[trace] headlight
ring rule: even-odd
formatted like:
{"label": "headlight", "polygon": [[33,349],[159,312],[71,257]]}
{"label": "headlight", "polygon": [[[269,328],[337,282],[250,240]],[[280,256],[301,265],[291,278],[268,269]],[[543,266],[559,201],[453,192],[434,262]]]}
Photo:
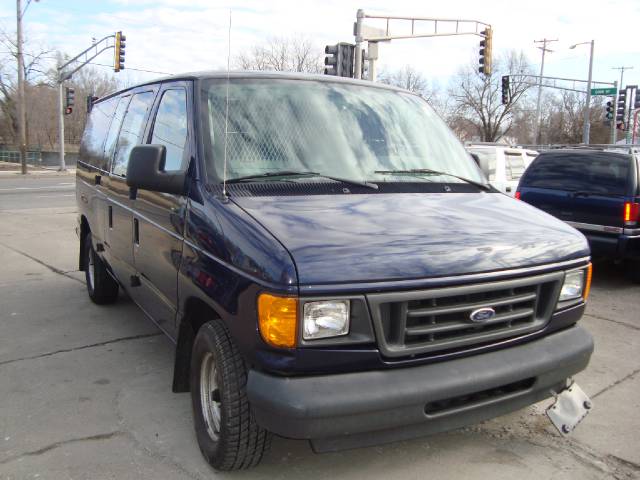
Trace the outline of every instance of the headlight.
{"label": "headlight", "polygon": [[562,286],[559,298],[559,302],[561,302],[576,299],[582,297],[584,288],[585,270],[574,270],[566,273],[563,285]]}
{"label": "headlight", "polygon": [[304,304],[303,313],[303,340],[309,340],[339,336],[348,334],[349,330],[349,316],[350,304],[349,300],[336,300],[334,301],[318,301],[308,302]]}

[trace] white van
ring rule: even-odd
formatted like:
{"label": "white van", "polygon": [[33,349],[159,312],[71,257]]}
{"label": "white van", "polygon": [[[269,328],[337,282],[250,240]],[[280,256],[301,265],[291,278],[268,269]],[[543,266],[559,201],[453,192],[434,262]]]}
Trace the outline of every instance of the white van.
{"label": "white van", "polygon": [[470,145],[466,147],[469,152],[478,156],[479,165],[492,185],[499,190],[511,196],[514,196],[518,183],[526,168],[530,165],[534,158],[538,155],[538,151],[503,146],[489,145]]}

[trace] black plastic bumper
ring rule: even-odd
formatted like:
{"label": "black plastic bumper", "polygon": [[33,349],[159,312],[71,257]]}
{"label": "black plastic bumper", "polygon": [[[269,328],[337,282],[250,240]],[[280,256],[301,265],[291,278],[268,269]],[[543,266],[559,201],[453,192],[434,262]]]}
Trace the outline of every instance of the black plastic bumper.
{"label": "black plastic bumper", "polygon": [[640,235],[611,235],[582,231],[589,243],[593,257],[604,257],[616,260],[631,259],[640,259]]}
{"label": "black plastic bumper", "polygon": [[593,341],[589,333],[579,325],[528,343],[488,353],[417,367],[309,377],[278,377],[250,370],[248,381],[248,395],[258,423],[268,430],[285,437],[312,440],[315,451],[329,451],[401,440],[461,427],[513,411],[550,396],[550,389],[562,389],[567,378],[586,368],[593,349]]}

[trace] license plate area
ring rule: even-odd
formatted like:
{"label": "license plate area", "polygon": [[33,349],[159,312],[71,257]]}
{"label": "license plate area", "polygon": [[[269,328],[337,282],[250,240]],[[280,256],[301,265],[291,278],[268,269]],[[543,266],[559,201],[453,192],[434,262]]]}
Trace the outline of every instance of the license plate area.
{"label": "license plate area", "polygon": [[546,414],[552,423],[563,436],[569,435],[575,428],[586,416],[593,407],[591,400],[578,385],[574,382],[566,389],[555,395],[555,402],[547,409]]}

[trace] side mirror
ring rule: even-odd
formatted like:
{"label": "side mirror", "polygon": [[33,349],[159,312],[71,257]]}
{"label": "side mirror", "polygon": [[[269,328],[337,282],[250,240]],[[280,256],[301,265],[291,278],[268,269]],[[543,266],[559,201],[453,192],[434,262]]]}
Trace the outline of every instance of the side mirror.
{"label": "side mirror", "polygon": [[165,160],[166,156],[166,148],[162,145],[136,145],[131,151],[127,168],[126,179],[127,185],[133,189],[141,189],[179,195],[186,195],[185,183],[186,179],[186,172],[175,172],[168,173],[164,171]]}

